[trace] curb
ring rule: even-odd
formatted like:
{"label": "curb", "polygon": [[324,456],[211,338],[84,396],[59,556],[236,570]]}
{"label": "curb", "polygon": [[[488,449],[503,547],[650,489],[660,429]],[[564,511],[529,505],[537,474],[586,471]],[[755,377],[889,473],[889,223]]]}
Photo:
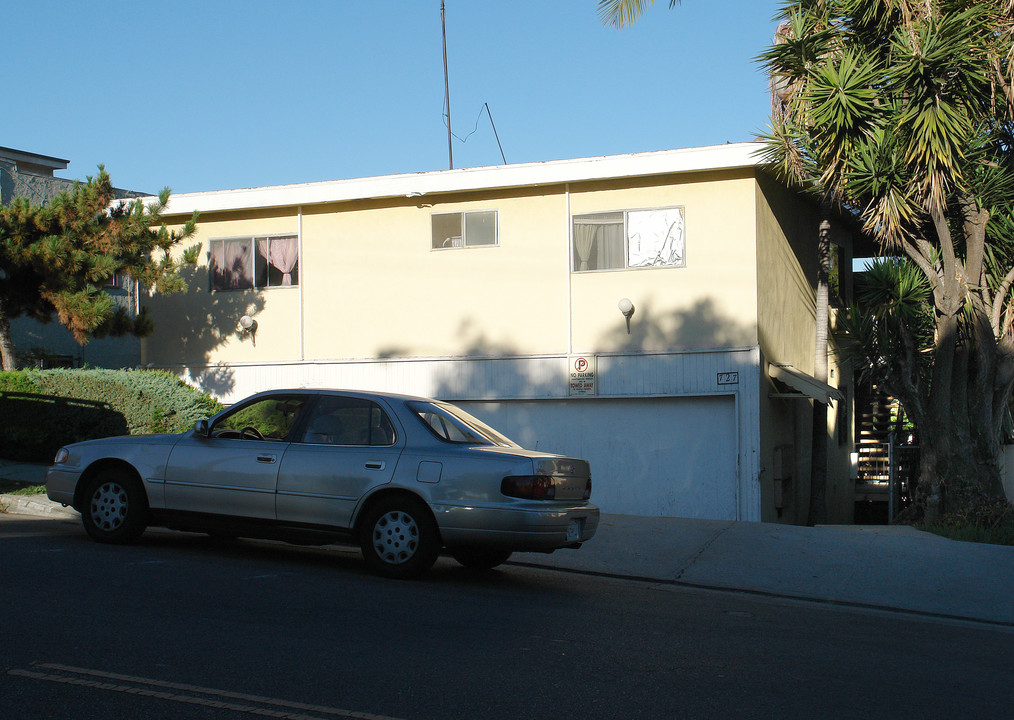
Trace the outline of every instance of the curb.
{"label": "curb", "polygon": [[902,616],[911,616],[950,622],[957,622],[997,629],[1014,630],[1014,621],[988,618],[972,615],[964,615],[905,607],[905,606],[853,600],[844,600],[813,595],[782,592],[752,588],[690,582],[677,579],[661,579],[649,576],[627,575],[621,573],[573,568],[534,561],[518,561],[510,560],[505,564],[520,567],[540,569],[619,580],[729,594],[736,594],[790,601],[840,608],[848,608],[873,611]]}
{"label": "curb", "polygon": [[12,514],[22,514],[49,517],[72,518],[79,518],[79,513],[72,509],[51,501],[44,495],[27,496],[21,495],[2,494],[0,498],[0,511]]}

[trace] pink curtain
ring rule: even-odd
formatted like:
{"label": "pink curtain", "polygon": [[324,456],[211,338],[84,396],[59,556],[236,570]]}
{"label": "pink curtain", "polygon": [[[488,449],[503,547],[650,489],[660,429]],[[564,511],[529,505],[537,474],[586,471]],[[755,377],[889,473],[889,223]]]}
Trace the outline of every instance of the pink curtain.
{"label": "pink curtain", "polygon": [[282,286],[292,285],[292,278],[291,273],[296,264],[298,257],[298,245],[296,237],[285,237],[281,238],[259,239],[257,243],[259,254],[268,260],[271,265],[282,273]]}
{"label": "pink curtain", "polygon": [[213,289],[236,289],[249,288],[253,286],[252,266],[249,241],[224,241],[212,243]]}

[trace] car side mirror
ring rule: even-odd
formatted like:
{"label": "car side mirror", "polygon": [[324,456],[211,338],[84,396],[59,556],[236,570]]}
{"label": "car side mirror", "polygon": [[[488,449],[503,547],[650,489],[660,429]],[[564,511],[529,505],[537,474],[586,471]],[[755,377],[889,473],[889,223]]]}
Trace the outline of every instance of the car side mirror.
{"label": "car side mirror", "polygon": [[197,422],[194,427],[194,436],[206,438],[210,437],[210,429],[208,419],[202,419]]}

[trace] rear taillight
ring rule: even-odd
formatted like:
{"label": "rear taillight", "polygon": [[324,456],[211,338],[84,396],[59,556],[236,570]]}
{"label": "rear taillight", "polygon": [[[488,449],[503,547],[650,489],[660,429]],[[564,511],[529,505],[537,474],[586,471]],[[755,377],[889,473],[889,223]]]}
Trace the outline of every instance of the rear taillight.
{"label": "rear taillight", "polygon": [[535,475],[531,476],[510,476],[503,478],[501,485],[501,493],[510,497],[533,500],[551,500],[555,498],[556,489],[553,477],[542,475]]}
{"label": "rear taillight", "polygon": [[591,494],[592,490],[592,483],[591,478],[588,478],[583,496],[583,499],[586,500],[590,499]]}

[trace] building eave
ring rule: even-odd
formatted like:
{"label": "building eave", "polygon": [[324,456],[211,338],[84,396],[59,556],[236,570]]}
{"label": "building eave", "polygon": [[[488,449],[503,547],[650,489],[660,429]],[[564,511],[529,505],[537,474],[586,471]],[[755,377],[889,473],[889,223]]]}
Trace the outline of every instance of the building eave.
{"label": "building eave", "polygon": [[53,170],[59,170],[66,169],[69,163],[69,160],[14,149],[5,147],[0,147],[0,157],[17,162],[27,163],[44,167]]}
{"label": "building eave", "polygon": [[393,197],[418,198],[436,194],[551,185],[600,180],[757,167],[763,165],[759,143],[749,142],[704,147],[554,161],[424,172],[353,179],[171,195],[165,215],[237,211],[277,207],[290,207]]}

